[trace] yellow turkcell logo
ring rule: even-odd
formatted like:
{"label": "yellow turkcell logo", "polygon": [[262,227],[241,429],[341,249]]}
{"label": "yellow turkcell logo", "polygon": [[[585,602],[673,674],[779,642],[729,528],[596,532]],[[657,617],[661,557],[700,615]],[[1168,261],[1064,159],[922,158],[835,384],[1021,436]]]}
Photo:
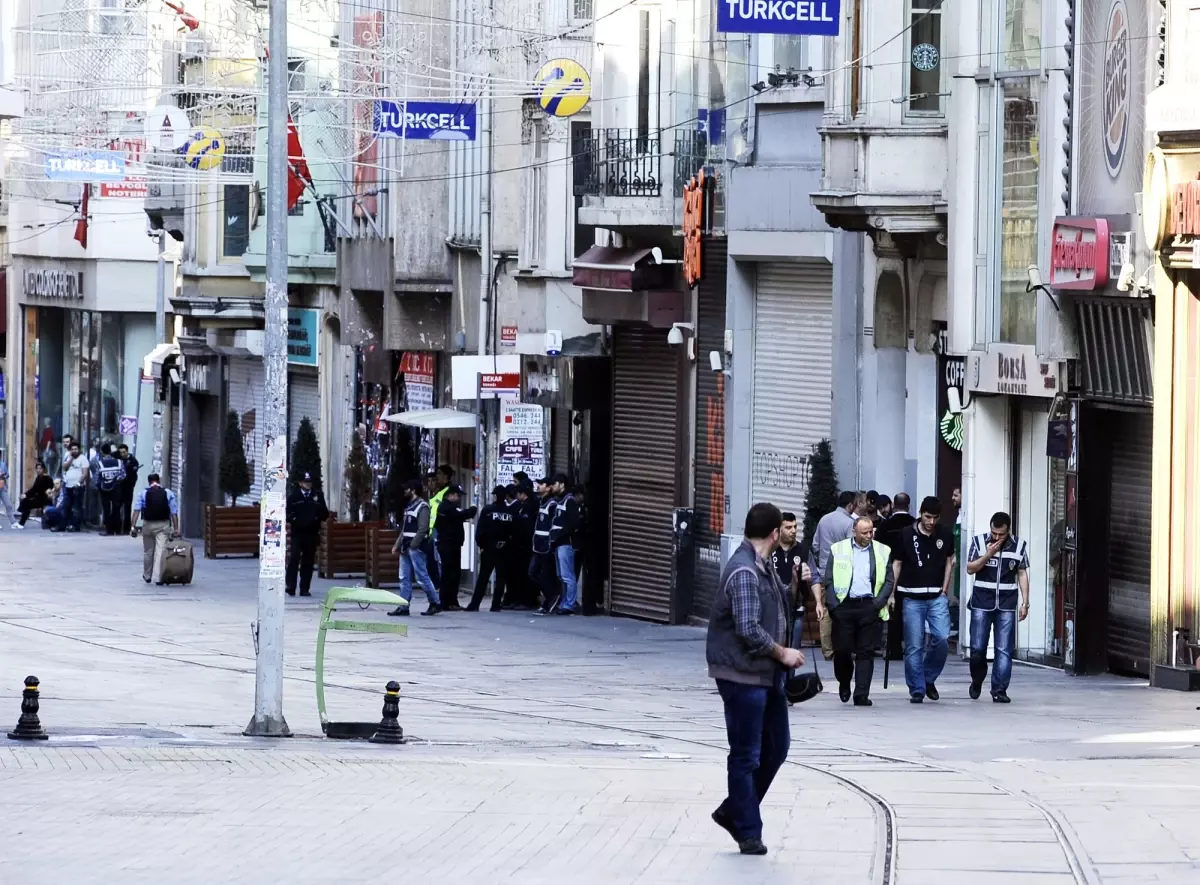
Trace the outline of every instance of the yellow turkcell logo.
{"label": "yellow turkcell logo", "polygon": [[215,129],[204,127],[192,132],[185,147],[185,156],[187,165],[191,168],[201,171],[208,171],[219,167],[225,153],[225,143],[222,135]]}
{"label": "yellow turkcell logo", "polygon": [[535,75],[535,85],[540,107],[549,115],[562,118],[571,117],[584,109],[591,98],[591,83],[590,76],[584,67],[573,59],[559,58],[546,62]]}

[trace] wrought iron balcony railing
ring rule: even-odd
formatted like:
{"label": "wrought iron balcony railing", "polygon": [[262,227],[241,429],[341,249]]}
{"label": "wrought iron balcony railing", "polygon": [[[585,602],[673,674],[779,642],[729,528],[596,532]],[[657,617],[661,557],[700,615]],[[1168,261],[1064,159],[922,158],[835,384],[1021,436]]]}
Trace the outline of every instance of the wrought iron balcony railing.
{"label": "wrought iron balcony railing", "polygon": [[576,196],[656,197],[662,193],[661,143],[658,133],[651,135],[640,135],[636,129],[601,129],[588,132],[574,137],[572,149],[574,160],[574,192]]}

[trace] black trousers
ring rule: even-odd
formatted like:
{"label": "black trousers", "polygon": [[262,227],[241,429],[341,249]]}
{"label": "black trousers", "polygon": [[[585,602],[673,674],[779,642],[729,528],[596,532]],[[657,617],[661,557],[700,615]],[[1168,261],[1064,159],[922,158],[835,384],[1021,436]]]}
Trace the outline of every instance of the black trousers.
{"label": "black trousers", "polygon": [[489,581],[495,572],[496,578],[491,607],[491,611],[499,610],[504,604],[506,591],[512,596],[512,590],[507,583],[510,577],[509,559],[504,549],[485,548],[481,551],[480,566],[469,608],[478,609],[481,605],[487,590]]}
{"label": "black trousers", "polygon": [[835,676],[840,686],[849,686],[852,675],[854,679],[854,697],[868,698],[874,667],[874,657],[879,638],[880,618],[873,598],[847,598],[832,609],[832,636],[834,651],[833,659]]}
{"label": "black trousers", "polygon": [[117,488],[110,491],[100,491],[101,516],[104,532],[110,535],[118,533],[121,526],[121,489]]}
{"label": "black trousers", "polygon": [[505,583],[505,591],[504,604],[508,606],[521,606],[536,607],[538,600],[538,591],[535,587],[530,573],[531,565],[531,550],[527,547],[510,546],[507,557],[508,577]]}
{"label": "black trousers", "polygon": [[458,596],[461,579],[461,547],[451,547],[439,546],[438,551],[441,561],[441,573],[439,585],[439,593],[441,597],[441,604],[443,608],[454,609],[459,608]]}
{"label": "black trousers", "polygon": [[533,588],[533,600],[536,605],[540,593],[543,608],[548,607],[561,596],[560,584],[558,579],[556,558],[554,553],[540,553],[535,551],[532,555],[528,572]]}
{"label": "black trousers", "polygon": [[299,589],[304,592],[310,591],[315,557],[319,542],[319,531],[293,531],[286,570],[285,589],[289,592],[294,592],[297,587],[297,578],[299,578]]}
{"label": "black trousers", "polygon": [[129,534],[132,528],[131,518],[132,520],[134,494],[136,482],[123,484],[120,489],[120,529],[123,534]]}

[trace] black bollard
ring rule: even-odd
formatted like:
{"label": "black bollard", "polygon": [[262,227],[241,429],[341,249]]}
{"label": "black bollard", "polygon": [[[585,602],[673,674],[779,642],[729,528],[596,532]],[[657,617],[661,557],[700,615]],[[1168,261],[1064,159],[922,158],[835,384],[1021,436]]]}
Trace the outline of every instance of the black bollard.
{"label": "black bollard", "polygon": [[400,687],[398,683],[394,680],[387,683],[381,721],[376,733],[368,740],[375,743],[398,744],[404,743],[403,730],[398,722],[399,707],[398,703]]}
{"label": "black bollard", "polygon": [[8,731],[8,738],[14,740],[48,740],[48,735],[42,727],[39,717],[39,680],[34,676],[29,676],[24,681],[24,689],[22,697],[21,712],[18,723],[13,731]]}

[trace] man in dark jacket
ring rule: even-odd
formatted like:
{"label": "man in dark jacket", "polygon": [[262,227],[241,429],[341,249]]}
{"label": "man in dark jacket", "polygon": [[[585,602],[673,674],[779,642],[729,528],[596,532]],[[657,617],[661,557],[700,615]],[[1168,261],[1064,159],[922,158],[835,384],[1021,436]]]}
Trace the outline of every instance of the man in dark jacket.
{"label": "man in dark jacket", "polygon": [[541,601],[540,611],[544,615],[554,611],[561,596],[556,559],[551,540],[551,533],[558,505],[549,478],[540,478],[535,485],[538,497],[532,543],[532,554],[529,572],[535,604],[540,593]]}
{"label": "man in dark jacket", "polygon": [[457,484],[446,487],[437,508],[435,541],[438,557],[441,562],[441,573],[440,594],[443,608],[448,611],[462,610],[457,599],[461,580],[461,553],[465,538],[464,522],[476,516],[477,508],[471,507],[464,510],[460,507],[463,490]]}
{"label": "man in dark jacket", "polygon": [[[899,492],[894,496],[892,512],[876,531],[875,540],[887,546],[893,551],[897,550],[901,532],[916,523],[916,517],[911,514],[911,498],[906,492]],[[901,606],[894,606],[887,630],[886,640],[887,644],[886,653],[889,660],[904,660],[903,623],[903,611]]]}
{"label": "man in dark jacket", "polygon": [[538,501],[534,498],[532,487],[526,481],[515,485],[513,502],[510,506],[514,519],[510,556],[511,581],[506,582],[506,603],[508,607],[521,610],[531,610],[537,606],[537,591],[530,577],[533,535],[538,513]]}
{"label": "man in dark jacket", "polygon": [[550,532],[550,544],[554,555],[562,602],[557,612],[561,615],[575,615],[580,609],[573,539],[578,527],[580,508],[575,496],[568,487],[569,481],[565,474],[559,473],[553,478],[552,491],[556,504],[554,517]]}
{"label": "man in dark jacket", "polygon": [[478,611],[485,595],[492,573],[497,574],[492,598],[491,611],[499,611],[503,606],[507,580],[510,576],[507,565],[510,541],[512,537],[515,519],[506,501],[506,487],[497,485],[493,491],[493,502],[481,511],[475,539],[480,550],[480,565],[473,596],[466,611]]}
{"label": "man in dark jacket", "polygon": [[746,516],[744,540],[725,566],[710,615],[706,646],[709,675],[715,679],[723,702],[730,751],[728,758],[728,795],[711,818],[734,837],[742,854],[761,855],[768,853],[762,838],[761,804],[774,777],[786,759],[790,745],[788,708],[784,687],[788,671],[804,665],[801,651],[787,647],[792,601],[769,559],[780,538],[781,512],[773,504],[754,504]]}
{"label": "man in dark jacket", "polygon": [[131,454],[127,445],[122,444],[117,447],[117,457],[122,462],[124,469],[124,479],[121,486],[121,530],[122,534],[128,534],[132,527],[131,520],[133,509],[133,501],[140,465],[136,457]]}
{"label": "man in dark jacket", "polygon": [[311,596],[310,591],[315,554],[317,549],[321,524],[328,518],[329,512],[322,493],[313,489],[312,475],[306,471],[287,501],[286,515],[290,545],[285,581],[285,593],[290,596],[296,596],[297,580],[299,576],[299,592],[301,596]]}

